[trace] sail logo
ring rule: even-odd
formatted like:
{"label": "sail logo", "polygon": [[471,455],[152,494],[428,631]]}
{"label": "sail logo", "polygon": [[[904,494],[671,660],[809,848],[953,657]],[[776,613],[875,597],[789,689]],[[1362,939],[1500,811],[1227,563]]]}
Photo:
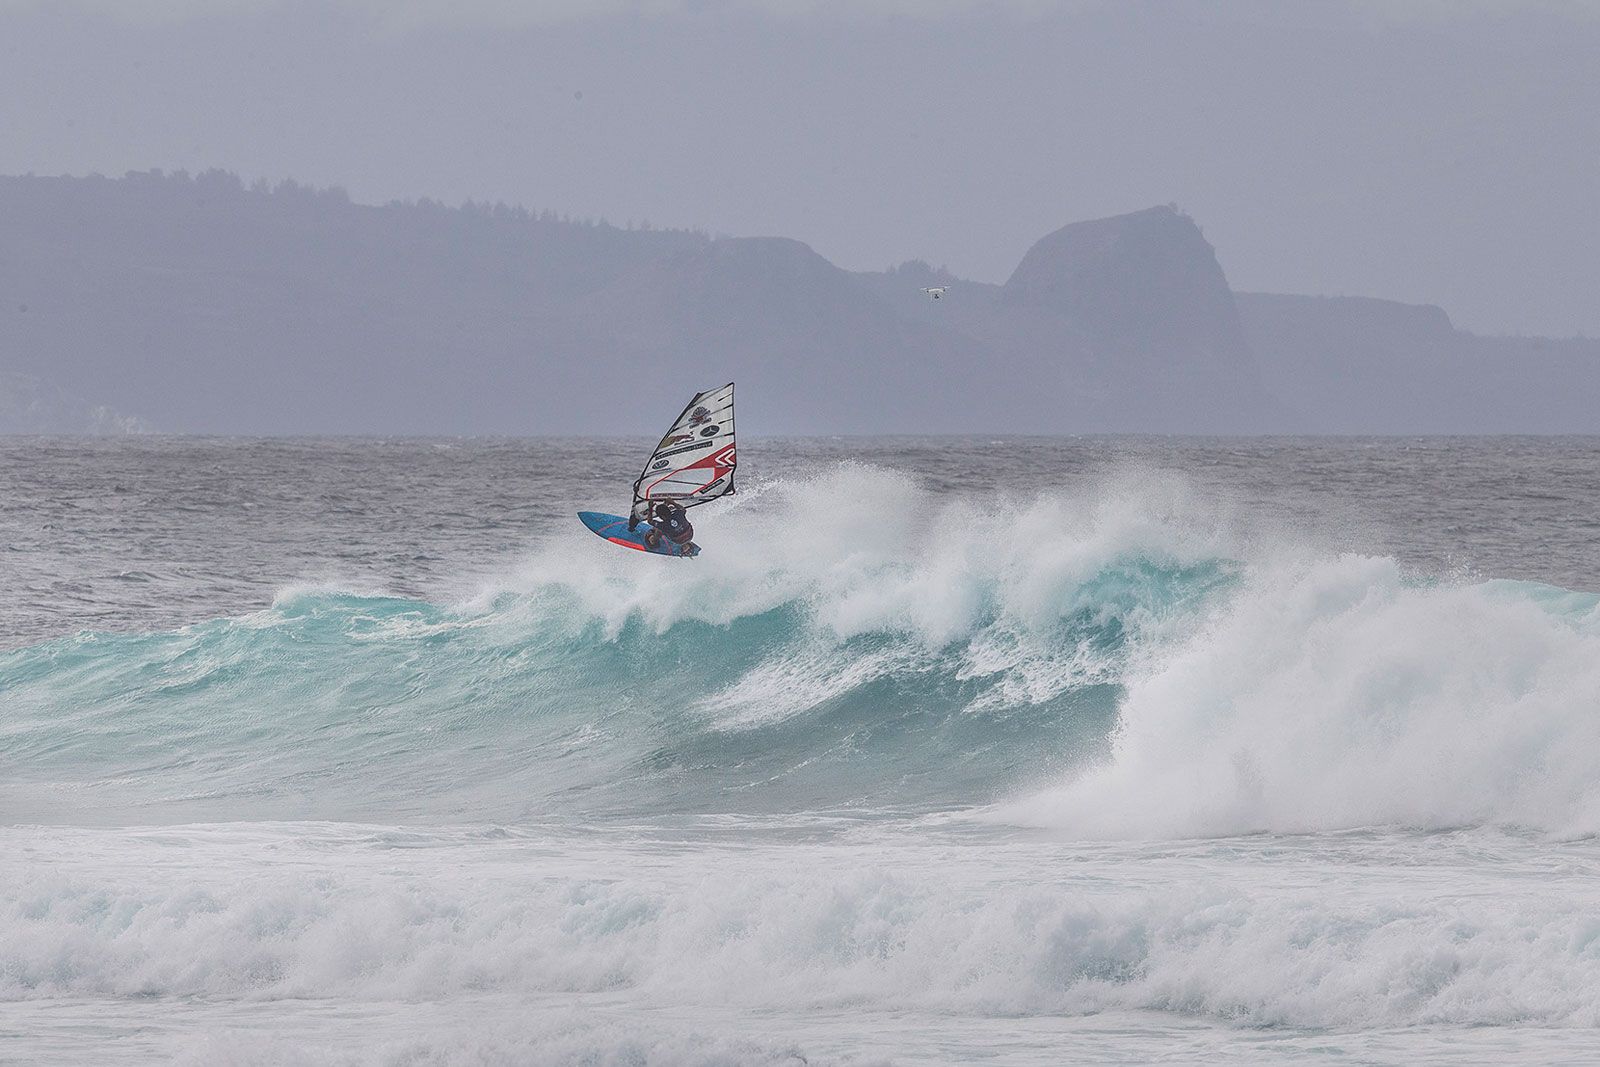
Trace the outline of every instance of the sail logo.
{"label": "sail logo", "polygon": [[696,441],[691,439],[691,443],[673,447],[669,450],[663,451],[659,454],[659,457],[673,456],[688,452],[694,452],[715,446],[715,441]]}
{"label": "sail logo", "polygon": [[730,443],[724,448],[701,461],[701,464],[710,466],[717,476],[717,480],[734,468],[736,464],[735,444]]}

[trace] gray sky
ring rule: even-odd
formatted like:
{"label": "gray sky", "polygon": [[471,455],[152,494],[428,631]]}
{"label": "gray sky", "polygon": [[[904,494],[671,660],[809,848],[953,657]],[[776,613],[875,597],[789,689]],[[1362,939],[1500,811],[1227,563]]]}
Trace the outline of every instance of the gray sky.
{"label": "gray sky", "polygon": [[1067,222],[1175,201],[1203,225],[1236,289],[1391,297],[1443,305],[1459,325],[1483,332],[1600,333],[1600,0],[1352,0],[1192,3],[1006,0],[550,0],[328,0],[0,0],[0,173],[74,173],[211,167],[346,187],[354,198],[500,199],[587,216],[800,238],[843,267],[872,269],[917,256],[979,280],[1003,281],[1034,239]]}

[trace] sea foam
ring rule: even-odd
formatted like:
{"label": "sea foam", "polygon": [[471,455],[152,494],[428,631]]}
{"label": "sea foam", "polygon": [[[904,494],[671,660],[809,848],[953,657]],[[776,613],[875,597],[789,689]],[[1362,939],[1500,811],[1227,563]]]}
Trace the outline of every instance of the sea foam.
{"label": "sea foam", "polygon": [[1572,834],[1600,830],[1600,626],[1594,596],[1528,584],[1419,578],[1387,557],[1331,552],[1284,532],[1250,531],[1219,501],[1200,499],[1180,477],[1123,472],[1075,493],[947,499],[894,472],[846,463],[808,480],[767,483],[703,519],[704,560],[646,560],[604,544],[579,527],[543,546],[524,566],[451,605],[316,586],[285,590],[269,610],[165,633],[79,636],[0,654],[8,714],[4,802],[30,819],[358,818],[519,818],[557,813],[783,811],[853,807],[986,808],[990,817],[1086,836],[1193,835],[1391,825],[1430,828],[1494,824]]}

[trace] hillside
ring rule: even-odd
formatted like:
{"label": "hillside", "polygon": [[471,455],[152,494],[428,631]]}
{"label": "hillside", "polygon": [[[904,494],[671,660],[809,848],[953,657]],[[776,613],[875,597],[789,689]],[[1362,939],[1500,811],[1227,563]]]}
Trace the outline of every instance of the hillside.
{"label": "hillside", "polygon": [[1593,398],[1600,394],[1600,341],[1484,337],[1456,330],[1443,309],[1365,298],[1240,293],[1235,295],[1245,333],[1267,388],[1292,411],[1302,432],[1375,433],[1593,433],[1600,429]]}
{"label": "hillside", "polygon": [[[1581,397],[1593,394],[1594,344],[1551,341],[1546,348],[1459,334],[1440,312],[1367,301],[1231,293],[1215,251],[1191,219],[1168,206],[1067,226],[1039,240],[1003,286],[966,282],[918,262],[871,274],[843,271],[799,241],[777,237],[730,238],[567,220],[497,205],[353,204],[341,193],[292,185],[246,187],[226,173],[131,174],[121,179],[0,177],[0,370],[42,395],[70,397],[72,412],[121,411],[102,425],[151,425],[178,432],[241,433],[508,434],[649,432],[689,390],[735,378],[747,426],[769,433],[1425,431],[1600,429]],[[948,283],[949,297],[932,303],[920,289]],[[0,431],[38,425],[15,418]],[[50,425],[78,426],[76,413]]]}

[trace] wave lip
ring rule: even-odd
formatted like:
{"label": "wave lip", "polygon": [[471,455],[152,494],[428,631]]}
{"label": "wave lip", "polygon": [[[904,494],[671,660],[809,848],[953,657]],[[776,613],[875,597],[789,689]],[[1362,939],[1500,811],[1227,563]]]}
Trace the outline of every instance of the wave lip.
{"label": "wave lip", "polygon": [[1596,597],[1525,583],[1419,583],[1405,580],[1393,560],[1348,555],[1299,567],[1257,569],[1219,618],[1127,680],[1112,757],[1106,764],[1059,787],[1000,806],[993,817],[1093,836],[1201,836],[1260,831],[1294,832],[1372,826],[1435,828],[1488,825],[1520,826],[1561,834],[1600,832],[1600,619]]}

